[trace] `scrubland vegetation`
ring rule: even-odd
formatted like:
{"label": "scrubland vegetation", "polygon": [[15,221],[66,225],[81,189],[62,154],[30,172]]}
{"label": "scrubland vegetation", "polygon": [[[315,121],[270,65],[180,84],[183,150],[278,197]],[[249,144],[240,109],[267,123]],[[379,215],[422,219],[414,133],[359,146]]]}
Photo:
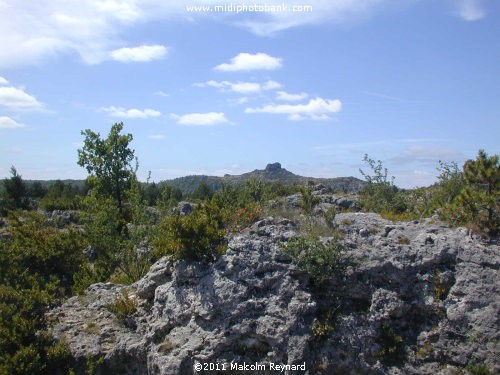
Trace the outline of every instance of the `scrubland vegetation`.
{"label": "scrubland vegetation", "polygon": [[[89,176],[82,187],[58,180],[48,187],[37,181],[28,187],[16,169],[12,166],[11,177],[4,180],[0,204],[2,219],[0,249],[0,374],[68,374],[71,366],[70,353],[64,342],[54,342],[47,330],[49,326],[44,314],[49,309],[72,295],[81,293],[92,283],[109,281],[130,284],[145,275],[152,263],[166,254],[174,260],[190,259],[195,261],[212,262],[226,250],[226,235],[242,230],[266,215],[279,214],[295,219],[301,228],[302,236],[283,245],[283,250],[310,274],[314,284],[319,287],[325,283],[328,274],[341,271],[345,250],[340,243],[333,220],[336,212],[330,210],[317,218],[311,219],[315,207],[319,202],[311,186],[293,186],[280,183],[267,183],[254,179],[240,185],[224,185],[216,192],[208,184],[201,184],[189,197],[165,183],[140,183],[136,177],[138,162],[131,147],[132,134],[121,135],[123,124],[115,124],[106,139],[90,130],[82,132],[86,142],[78,154],[78,164],[88,170]],[[468,160],[461,169],[456,163],[440,163],[438,182],[430,187],[407,190],[398,189],[381,162],[365,156],[367,170],[361,171],[367,185],[359,194],[359,204],[364,211],[376,212],[391,220],[413,220],[435,215],[452,225],[464,225],[482,235],[493,237],[498,236],[499,224],[500,172],[498,155],[490,156],[481,150],[475,160]],[[181,199],[196,203],[191,214],[183,215],[173,209]],[[285,196],[301,194],[300,210],[289,210],[283,202]],[[72,211],[70,221],[53,210]],[[326,234],[334,239],[328,243],[319,242],[318,237]]]}

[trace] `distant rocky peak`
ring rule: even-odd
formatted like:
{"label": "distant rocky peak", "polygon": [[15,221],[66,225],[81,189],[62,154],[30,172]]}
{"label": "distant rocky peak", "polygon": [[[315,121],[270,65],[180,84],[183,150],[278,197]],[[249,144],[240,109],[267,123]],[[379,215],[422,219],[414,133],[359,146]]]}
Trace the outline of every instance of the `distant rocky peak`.
{"label": "distant rocky peak", "polygon": [[276,163],[271,163],[266,165],[265,171],[271,173],[275,172],[279,172],[282,168],[280,163],[278,162],[274,162]]}

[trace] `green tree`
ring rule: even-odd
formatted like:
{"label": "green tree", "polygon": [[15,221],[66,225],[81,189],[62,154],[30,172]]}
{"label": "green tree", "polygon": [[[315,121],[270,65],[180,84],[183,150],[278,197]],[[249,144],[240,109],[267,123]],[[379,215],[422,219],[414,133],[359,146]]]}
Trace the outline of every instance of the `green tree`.
{"label": "green tree", "polygon": [[398,195],[398,189],[394,184],[394,177],[388,178],[388,170],[382,164],[380,160],[376,161],[370,158],[365,154],[363,161],[367,163],[373,174],[366,173],[360,169],[360,172],[366,180],[367,184],[360,194],[361,202],[365,210],[381,213],[394,212],[399,213],[404,212],[406,208],[402,199],[401,195]]}
{"label": "green tree", "polygon": [[[137,169],[137,160],[134,155],[134,150],[130,149],[129,145],[133,138],[132,134],[120,134],[123,128],[123,122],[113,124],[107,139],[101,139],[100,134],[87,129],[81,133],[85,138],[83,148],[78,150],[78,164],[86,168],[95,187],[100,195],[112,197],[116,202],[119,212],[122,213],[125,193]],[[132,164],[135,159],[135,166]]]}
{"label": "green tree", "polygon": [[499,155],[489,157],[484,150],[480,150],[476,160],[467,160],[463,169],[463,177],[465,181],[465,187],[457,197],[454,202],[449,208],[452,217],[459,223],[468,223],[480,230],[490,235],[494,235],[498,234],[500,223],[500,219],[498,214],[500,202],[500,170]]}
{"label": "green tree", "polygon": [[42,198],[47,194],[47,190],[42,184],[40,181],[35,181],[30,187],[28,190],[28,195],[33,198]]}
{"label": "green tree", "polygon": [[212,188],[207,184],[208,183],[204,181],[200,183],[200,184],[197,188],[193,194],[193,198],[195,198],[201,200],[207,200],[211,198],[213,196],[214,192]]}
{"label": "green tree", "polygon": [[27,189],[25,184],[21,176],[17,172],[16,168],[13,165],[10,170],[11,177],[3,180],[4,190],[5,197],[7,201],[7,207],[13,209],[21,208],[25,208],[26,204],[26,199]]}

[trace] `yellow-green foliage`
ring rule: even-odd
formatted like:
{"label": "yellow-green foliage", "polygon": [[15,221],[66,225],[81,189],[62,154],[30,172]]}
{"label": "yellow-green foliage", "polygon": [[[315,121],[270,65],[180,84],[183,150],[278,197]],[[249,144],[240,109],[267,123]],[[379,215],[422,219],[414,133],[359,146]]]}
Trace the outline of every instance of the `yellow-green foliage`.
{"label": "yellow-green foliage", "polygon": [[304,214],[308,215],[312,214],[312,212],[315,206],[319,203],[320,203],[320,198],[313,195],[312,192],[312,188],[311,184],[306,186],[297,186],[297,190],[301,193],[301,198],[300,205],[301,209]]}
{"label": "yellow-green foliage", "polygon": [[360,203],[366,211],[375,212],[404,212],[406,208],[403,197],[394,184],[394,177],[388,180],[388,172],[387,168],[384,168],[380,160],[376,161],[370,158],[365,154],[363,161],[368,164],[372,174],[367,173],[360,169],[360,171],[367,183],[360,195]]}
{"label": "yellow-green foliage", "polygon": [[281,244],[281,247],[284,252],[290,255],[299,266],[310,274],[312,281],[315,286],[321,286],[328,282],[335,274],[343,269],[346,263],[346,247],[334,239],[329,242],[325,243],[316,238],[295,237],[286,242]]}
{"label": "yellow-green foliage", "polygon": [[314,337],[319,338],[325,338],[330,335],[333,331],[334,328],[326,321],[322,323],[318,321],[314,321],[311,328],[314,336]]}
{"label": "yellow-green foliage", "polygon": [[165,218],[161,224],[156,238],[152,241],[156,257],[168,255],[174,260],[190,259],[200,261],[212,261],[225,252],[226,246],[224,240],[225,233],[223,227],[223,219],[220,211],[214,204],[206,203],[206,204],[193,210],[189,215],[183,216],[177,214],[170,217]]}
{"label": "yellow-green foliage", "polygon": [[22,220],[13,216],[8,219],[12,226],[9,230],[12,234],[12,241],[0,241],[0,374],[53,374],[57,371],[69,371],[70,352],[64,343],[54,343],[51,337],[43,332],[48,328],[44,313],[55,301],[69,294],[71,289],[73,276],[80,268],[85,260],[82,253],[84,242],[80,233],[75,231],[61,231],[49,226],[42,216],[32,213],[26,213]]}
{"label": "yellow-green foliage", "polygon": [[116,315],[116,316],[120,322],[123,322],[137,311],[137,307],[136,303],[129,295],[128,291],[124,290],[121,296],[117,297],[113,303],[106,306],[109,311]]}

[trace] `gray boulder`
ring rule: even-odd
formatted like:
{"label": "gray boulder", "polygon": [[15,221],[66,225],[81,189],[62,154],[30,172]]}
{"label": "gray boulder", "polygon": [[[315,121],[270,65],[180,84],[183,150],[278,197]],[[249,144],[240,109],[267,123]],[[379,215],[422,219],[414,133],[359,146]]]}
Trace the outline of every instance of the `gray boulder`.
{"label": "gray boulder", "polygon": [[[298,268],[289,256],[281,252],[279,243],[297,235],[295,222],[286,219],[269,217],[256,223],[239,234],[230,237],[227,252],[211,265],[185,261],[174,263],[164,257],[153,265],[146,276],[131,286],[104,284],[91,285],[83,296],[73,297],[49,313],[55,338],[66,340],[82,371],[87,357],[105,357],[104,366],[99,370],[103,374],[194,374],[193,366],[197,363],[260,363],[269,366],[261,374],[271,374],[269,363],[294,365],[306,362],[307,374],[463,374],[467,366],[485,365],[492,373],[500,372],[499,287],[500,249],[495,241],[486,242],[462,228],[451,228],[433,219],[412,222],[394,223],[375,214],[341,213],[336,215],[335,222],[341,233],[342,241],[348,248],[349,265],[345,271],[329,275],[329,285],[320,289],[310,284],[308,275]],[[137,308],[131,316],[121,321],[107,308],[126,291]]]}

